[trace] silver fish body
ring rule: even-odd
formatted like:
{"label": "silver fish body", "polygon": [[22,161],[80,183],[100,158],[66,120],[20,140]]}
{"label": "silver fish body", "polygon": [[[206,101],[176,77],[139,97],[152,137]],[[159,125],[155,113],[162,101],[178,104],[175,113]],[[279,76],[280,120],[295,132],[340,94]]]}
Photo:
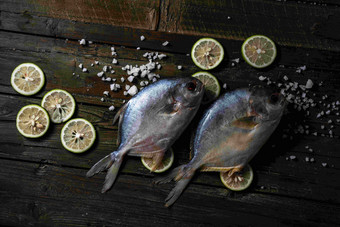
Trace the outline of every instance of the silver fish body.
{"label": "silver fish body", "polygon": [[114,122],[119,119],[119,140],[120,144],[117,150],[108,155],[98,162],[88,171],[87,176],[90,177],[99,172],[109,168],[102,191],[105,192],[111,187],[115,180],[120,166],[125,155],[151,157],[155,157],[156,163],[160,163],[166,150],[168,150],[194,117],[200,105],[204,91],[203,84],[198,80],[194,78],[177,78],[175,79],[164,79],[157,82],[146,87],[131,99],[119,110],[114,119]]}
{"label": "silver fish body", "polygon": [[255,87],[252,89],[240,89],[225,94],[218,99],[206,112],[200,122],[197,129],[192,146],[194,155],[190,162],[173,170],[167,177],[159,181],[159,183],[164,183],[169,181],[174,178],[178,181],[175,187],[170,193],[166,200],[166,206],[172,205],[180,195],[193,176],[196,170],[209,171],[239,171],[249,162],[265,143],[277,126],[282,116],[285,105],[284,97],[281,94],[273,92],[269,89]]}

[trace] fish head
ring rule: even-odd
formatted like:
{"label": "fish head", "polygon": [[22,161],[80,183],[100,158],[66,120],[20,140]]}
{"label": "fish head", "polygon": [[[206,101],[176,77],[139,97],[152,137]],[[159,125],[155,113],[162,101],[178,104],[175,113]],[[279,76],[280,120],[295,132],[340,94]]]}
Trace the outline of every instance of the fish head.
{"label": "fish head", "polygon": [[173,98],[176,102],[181,103],[181,105],[188,107],[195,107],[199,106],[203,97],[204,92],[204,88],[203,83],[199,80],[195,78],[191,77],[186,77],[188,78],[180,78],[177,85],[174,90],[173,94]]}
{"label": "fish head", "polygon": [[286,104],[286,100],[284,96],[278,91],[272,88],[259,86],[255,86],[250,89],[251,93],[249,99],[249,107],[251,115],[259,116],[262,121],[266,121],[279,120],[284,112]]}

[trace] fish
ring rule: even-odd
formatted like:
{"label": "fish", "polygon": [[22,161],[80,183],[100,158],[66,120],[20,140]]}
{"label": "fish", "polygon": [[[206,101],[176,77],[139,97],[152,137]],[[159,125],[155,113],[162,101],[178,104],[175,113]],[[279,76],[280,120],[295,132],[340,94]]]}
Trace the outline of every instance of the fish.
{"label": "fish", "polygon": [[113,124],[118,121],[118,149],[114,151],[99,161],[87,172],[86,176],[90,177],[104,170],[108,169],[102,191],[103,193],[109,190],[115,181],[124,157],[127,155],[132,156],[153,158],[156,163],[153,170],[155,170],[161,162],[165,152],[170,148],[192,120],[200,106],[204,91],[204,86],[198,79],[189,77],[176,78],[162,79],[146,87],[134,96],[118,111],[113,120]]}
{"label": "fish", "polygon": [[175,180],[176,184],[174,188],[169,194],[165,201],[165,206],[168,207],[174,204],[188,184],[197,170],[204,171],[212,171],[225,172],[229,171],[228,176],[240,172],[262,147],[277,127],[283,114],[286,105],[285,98],[278,92],[276,92],[271,89],[258,86],[251,87],[253,88],[239,89],[224,94],[209,107],[199,122],[192,141],[191,147],[193,156],[189,163],[180,166],[174,169],[166,176],[155,180],[155,183],[166,183]]}

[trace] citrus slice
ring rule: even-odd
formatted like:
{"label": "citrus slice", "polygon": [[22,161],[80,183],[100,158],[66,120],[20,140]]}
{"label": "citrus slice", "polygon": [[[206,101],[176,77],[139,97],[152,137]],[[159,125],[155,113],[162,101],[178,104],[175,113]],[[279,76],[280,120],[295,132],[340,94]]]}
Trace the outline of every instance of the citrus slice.
{"label": "citrus slice", "polygon": [[[169,150],[165,152],[163,159],[161,163],[154,172],[159,173],[163,172],[169,169],[171,166],[174,160],[174,155],[173,150],[171,147]],[[155,163],[153,158],[150,158],[142,157],[141,160],[143,164],[148,170],[152,171],[153,167],[154,167]]]}
{"label": "citrus slice", "polygon": [[192,75],[192,76],[198,79],[203,83],[205,90],[202,103],[205,104],[210,102],[218,97],[221,89],[218,80],[213,75],[207,72],[198,72]]}
{"label": "citrus slice", "polygon": [[253,178],[253,171],[250,165],[248,165],[244,167],[244,168],[241,172],[237,172],[229,176],[229,172],[220,172],[220,177],[223,184],[229,189],[235,191],[240,191],[244,190],[249,187],[252,182]]}
{"label": "citrus slice", "polygon": [[16,126],[18,130],[23,136],[31,138],[37,138],[42,136],[45,134],[49,127],[50,121],[48,114],[43,108],[37,105],[33,104],[25,106],[18,112],[16,120]]}
{"label": "citrus slice", "polygon": [[242,46],[241,52],[244,59],[247,63],[256,68],[263,68],[269,66],[275,59],[277,52],[275,44],[272,40],[265,36],[261,35],[256,35],[250,37],[245,40]]}
{"label": "citrus slice", "polygon": [[55,123],[59,123],[64,122],[70,119],[74,113],[75,109],[76,103],[72,95],[66,91],[64,90],[59,89],[55,89],[50,91],[46,93],[42,100],[41,105],[43,107],[47,110],[51,118],[51,121]]}
{"label": "citrus slice", "polygon": [[84,152],[90,148],[93,144],[95,140],[96,136],[96,133],[94,128],[92,124],[88,121],[84,119],[80,118],[76,118],[71,120],[66,123],[62,129],[61,134],[61,141],[64,148],[74,153],[80,153]]}
{"label": "citrus slice", "polygon": [[33,95],[40,91],[44,84],[45,80],[44,74],[42,70],[36,65],[32,63],[23,63],[16,67],[13,71],[11,75],[11,84],[14,89],[19,93],[26,96]]}
{"label": "citrus slice", "polygon": [[222,46],[217,40],[210,38],[204,38],[200,39],[194,44],[192,48],[191,55],[193,62],[200,68],[204,70],[208,70],[212,69],[216,67],[220,64],[223,59],[224,55],[224,50]]}

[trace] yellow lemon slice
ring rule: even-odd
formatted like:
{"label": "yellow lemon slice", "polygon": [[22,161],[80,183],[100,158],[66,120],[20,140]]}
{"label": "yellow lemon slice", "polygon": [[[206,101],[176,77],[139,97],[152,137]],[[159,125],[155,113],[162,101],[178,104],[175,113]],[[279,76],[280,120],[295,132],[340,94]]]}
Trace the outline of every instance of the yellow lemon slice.
{"label": "yellow lemon slice", "polygon": [[205,104],[210,102],[214,100],[219,96],[220,92],[221,89],[218,81],[217,78],[208,72],[205,72],[201,71],[203,72],[198,72],[192,75],[194,77],[198,79],[203,83],[204,87],[204,94],[202,103]]}
{"label": "yellow lemon slice", "polygon": [[[161,163],[154,172],[159,173],[163,172],[169,169],[173,163],[174,159],[174,153],[172,148],[170,148],[165,154]],[[153,168],[155,164],[153,158],[150,158],[142,157],[141,160],[143,164],[148,170],[152,171]]]}
{"label": "yellow lemon slice", "polygon": [[224,50],[221,44],[216,40],[212,38],[203,38],[201,39],[200,39],[194,44],[192,48],[191,55],[193,62],[200,68],[204,70],[208,70],[212,69],[216,67],[220,64],[224,57]]}
{"label": "yellow lemon slice", "polygon": [[238,173],[234,173],[233,175],[229,176],[228,172],[220,172],[220,177],[223,184],[229,189],[235,191],[240,191],[244,190],[249,187],[253,180],[253,171],[250,165],[247,165],[242,171]]}

